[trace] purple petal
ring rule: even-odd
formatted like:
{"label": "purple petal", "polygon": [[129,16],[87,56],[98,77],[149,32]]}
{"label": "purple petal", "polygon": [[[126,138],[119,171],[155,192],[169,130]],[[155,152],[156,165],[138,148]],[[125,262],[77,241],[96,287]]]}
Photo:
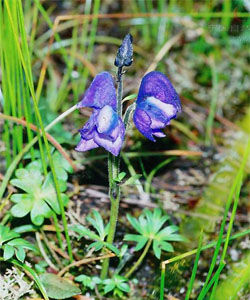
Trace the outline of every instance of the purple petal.
{"label": "purple petal", "polygon": [[114,85],[112,76],[107,72],[102,72],[97,75],[92,82],[90,86],[85,93],[82,100],[77,104],[78,109],[79,108],[84,107],[90,107],[98,109],[102,108],[106,105],[110,105],[115,111],[116,109],[116,91]]}
{"label": "purple petal", "polygon": [[99,147],[98,144],[95,143],[93,139],[87,140],[82,138],[75,149],[76,151],[83,152]]}
{"label": "purple petal", "polygon": [[155,71],[154,71],[145,75],[142,80],[139,91],[138,96],[137,102],[140,102],[145,100],[150,97],[153,97],[165,103],[171,104],[175,107],[177,112],[181,110],[181,106],[179,97],[173,86],[168,78],[163,74],[159,72]]}
{"label": "purple petal", "polygon": [[117,128],[114,129],[114,131],[117,130],[118,134],[115,140],[112,137],[112,132],[109,136],[105,134],[101,134],[97,132],[95,134],[94,139],[95,143],[101,146],[114,155],[117,156],[120,152],[124,139],[125,132],[125,128],[123,123],[121,119],[119,119]]}
{"label": "purple petal", "polygon": [[147,138],[153,141],[155,141],[154,137],[152,136],[152,132],[151,125],[152,123],[150,118],[148,114],[143,110],[139,108],[136,108],[136,109],[133,116],[133,120],[138,130]]}

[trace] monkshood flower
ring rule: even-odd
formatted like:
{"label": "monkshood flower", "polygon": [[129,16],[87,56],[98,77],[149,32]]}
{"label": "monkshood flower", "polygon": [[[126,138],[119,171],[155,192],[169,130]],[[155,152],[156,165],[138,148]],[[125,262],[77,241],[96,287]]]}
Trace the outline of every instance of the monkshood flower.
{"label": "monkshood flower", "polygon": [[89,119],[82,129],[80,131],[81,139],[76,148],[76,150],[81,152],[96,148],[100,146],[104,148],[116,156],[119,154],[124,139],[125,129],[123,122],[117,113],[116,91],[114,85],[112,77],[108,72],[102,72],[96,76],[87,90],[82,99],[77,105],[78,108],[87,107],[93,108],[93,112]]}
{"label": "monkshood flower", "polygon": [[179,97],[177,93],[168,78],[163,74],[157,71],[153,71],[145,75],[142,80],[139,90],[138,97],[136,101],[136,108],[133,117],[134,122],[138,130],[147,138],[155,142],[154,136],[159,137],[163,137],[166,135],[161,131],[166,125],[170,124],[170,120],[176,117],[177,113],[181,111],[181,106]]}

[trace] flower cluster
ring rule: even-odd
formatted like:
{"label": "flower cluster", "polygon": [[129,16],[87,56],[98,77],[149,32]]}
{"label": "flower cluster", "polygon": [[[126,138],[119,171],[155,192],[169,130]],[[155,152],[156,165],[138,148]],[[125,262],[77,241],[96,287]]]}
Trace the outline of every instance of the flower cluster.
{"label": "flower cluster", "polygon": [[87,107],[93,108],[93,113],[88,121],[80,131],[81,139],[76,148],[77,151],[86,151],[101,146],[116,156],[119,154],[124,139],[125,131],[125,127],[121,119],[117,113],[116,91],[114,85],[112,77],[108,72],[102,72],[96,76],[82,99],[78,104],[78,108]]}
{"label": "flower cluster", "polygon": [[[77,104],[78,108],[87,107],[93,108],[93,112],[88,121],[80,131],[81,139],[76,148],[77,151],[86,151],[101,146],[117,157],[123,144],[125,133],[125,127],[121,118],[117,113],[117,105],[116,92],[112,77],[108,72],[102,72],[96,76],[88,89],[84,95],[83,99]],[[161,131],[166,125],[170,124],[170,120],[177,117],[177,113],[181,111],[181,106],[179,97],[168,78],[164,74],[154,71],[145,75],[142,80],[136,102],[136,106],[133,117],[135,125],[140,132],[148,139],[155,141],[155,137],[163,137],[166,135]]]}

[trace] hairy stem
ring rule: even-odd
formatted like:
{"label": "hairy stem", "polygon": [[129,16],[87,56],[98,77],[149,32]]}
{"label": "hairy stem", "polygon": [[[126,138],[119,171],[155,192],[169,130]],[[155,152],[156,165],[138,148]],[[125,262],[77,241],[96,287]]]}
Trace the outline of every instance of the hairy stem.
{"label": "hairy stem", "polygon": [[[113,179],[119,175],[120,170],[120,154],[116,157],[109,153],[108,158],[108,162],[109,184],[109,195],[111,204],[110,215],[110,226],[107,238],[107,243],[112,244],[114,240],[119,212],[120,194],[120,186]],[[117,84],[118,82],[117,91],[117,112],[120,118],[122,118],[122,89],[123,91],[122,84],[122,67],[119,67],[117,74]],[[103,261],[101,274],[101,278],[104,279],[107,277],[109,266],[109,257]]]}
{"label": "hairy stem", "polygon": [[126,278],[128,278],[135,272],[142,262],[148,252],[149,249],[152,243],[152,241],[153,240],[149,239],[144,249],[144,250],[141,255],[137,261],[132,267],[125,275]]}

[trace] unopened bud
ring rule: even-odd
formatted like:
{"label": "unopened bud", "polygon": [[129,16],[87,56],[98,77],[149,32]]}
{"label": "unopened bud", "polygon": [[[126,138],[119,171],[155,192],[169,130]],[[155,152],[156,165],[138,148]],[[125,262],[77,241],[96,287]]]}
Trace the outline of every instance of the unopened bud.
{"label": "unopened bud", "polygon": [[121,45],[118,50],[116,58],[114,63],[116,67],[130,66],[132,64],[133,60],[133,48],[132,43],[133,39],[131,34],[127,34],[123,40],[122,44]]}

